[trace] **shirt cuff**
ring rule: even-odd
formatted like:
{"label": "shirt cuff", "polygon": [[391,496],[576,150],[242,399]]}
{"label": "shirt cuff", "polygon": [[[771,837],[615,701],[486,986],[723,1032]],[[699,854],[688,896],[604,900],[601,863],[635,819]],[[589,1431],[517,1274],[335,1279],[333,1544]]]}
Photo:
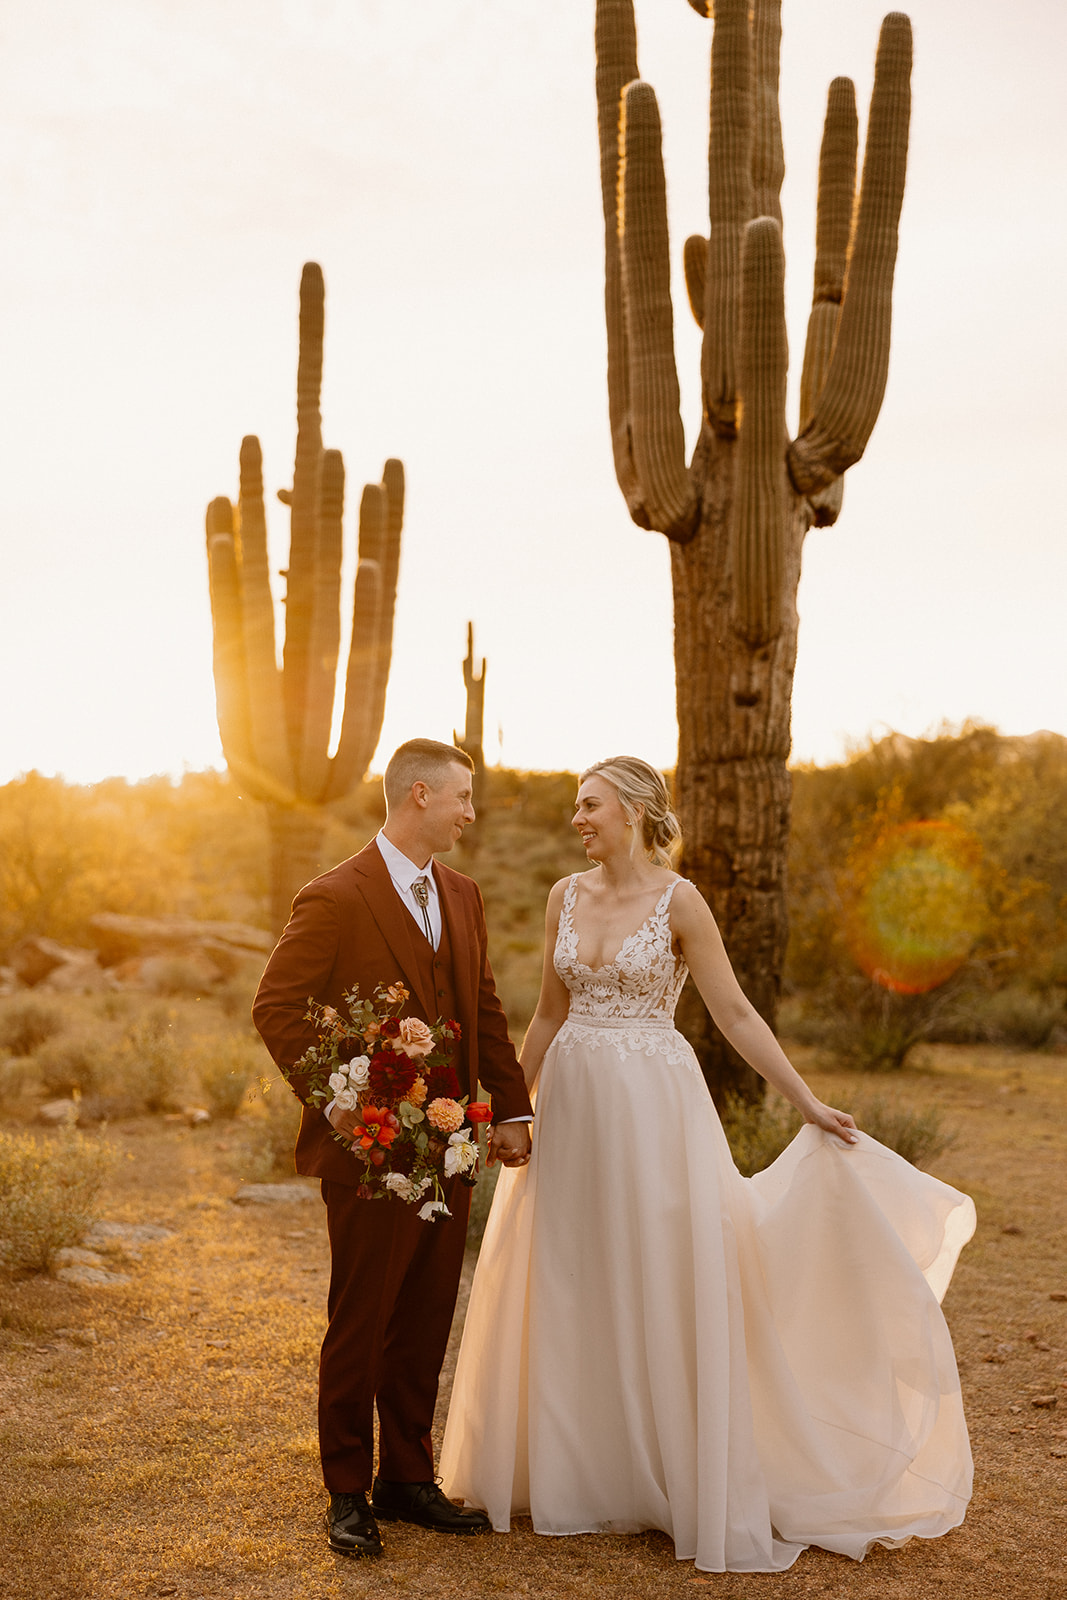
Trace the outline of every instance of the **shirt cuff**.
{"label": "shirt cuff", "polygon": [[508,1119],[500,1119],[499,1125],[504,1125],[508,1123],[532,1123],[534,1119],[532,1115],[527,1116],[521,1116]]}

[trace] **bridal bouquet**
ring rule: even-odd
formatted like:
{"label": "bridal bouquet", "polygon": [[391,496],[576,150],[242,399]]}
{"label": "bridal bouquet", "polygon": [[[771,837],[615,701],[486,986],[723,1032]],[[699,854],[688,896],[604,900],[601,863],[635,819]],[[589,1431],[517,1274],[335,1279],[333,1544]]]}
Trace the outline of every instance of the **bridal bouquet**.
{"label": "bridal bouquet", "polygon": [[357,1192],[365,1199],[396,1197],[410,1205],[422,1201],[419,1216],[423,1221],[449,1215],[442,1180],[456,1175],[472,1186],[477,1173],[479,1125],[492,1119],[490,1104],[459,1097],[459,1080],[449,1058],[449,1047],[461,1038],[459,1023],[439,1020],[431,1026],[417,1017],[399,1017],[410,993],[402,984],[378,985],[373,1001],[360,999],[358,987],[344,994],[347,1022],[335,1008],[310,1001],[306,1017],[316,1025],[319,1039],[290,1070],[308,1076],[307,1104],[322,1109],[331,1102],[359,1116],[353,1135],[333,1134],[365,1168]]}

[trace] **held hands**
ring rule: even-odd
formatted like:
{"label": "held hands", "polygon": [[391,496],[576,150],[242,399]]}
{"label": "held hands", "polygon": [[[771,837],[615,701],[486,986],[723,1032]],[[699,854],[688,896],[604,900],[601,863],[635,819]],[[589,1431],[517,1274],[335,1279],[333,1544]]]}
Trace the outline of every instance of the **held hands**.
{"label": "held hands", "polygon": [[498,1160],[507,1167],[521,1167],[529,1162],[532,1141],[529,1122],[509,1122],[493,1126],[490,1133],[488,1146],[487,1165],[491,1167]]}
{"label": "held hands", "polygon": [[830,1107],[818,1101],[814,1101],[811,1107],[803,1113],[805,1122],[813,1124],[836,1136],[847,1145],[858,1143],[855,1135],[856,1124],[852,1116],[848,1113]]}

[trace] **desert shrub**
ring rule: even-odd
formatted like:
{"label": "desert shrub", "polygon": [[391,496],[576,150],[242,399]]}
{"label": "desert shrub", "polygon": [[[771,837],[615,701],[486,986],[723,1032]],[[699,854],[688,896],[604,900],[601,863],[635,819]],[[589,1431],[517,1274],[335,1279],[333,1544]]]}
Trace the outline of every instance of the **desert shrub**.
{"label": "desert shrub", "polygon": [[300,1104],[283,1080],[276,1074],[272,1077],[264,1076],[260,1079],[258,1092],[252,1100],[246,1125],[249,1141],[245,1154],[243,1170],[246,1177],[260,1181],[292,1175],[294,1170],[293,1154],[301,1115]]}
{"label": "desert shrub", "polygon": [[934,990],[919,994],[902,994],[889,990],[861,974],[839,975],[827,982],[821,991],[805,996],[803,1006],[791,1008],[789,1032],[798,1042],[816,1045],[823,1063],[852,1071],[887,1072],[901,1069],[914,1046],[923,1041],[946,1038],[948,1032],[965,1025],[963,1019],[971,1015],[981,977],[981,967],[972,963]]}
{"label": "desert shrub", "polygon": [[743,1176],[749,1177],[769,1166],[793,1139],[802,1125],[801,1115],[780,1096],[769,1094],[762,1102],[751,1102],[737,1096],[728,1096],[721,1112],[721,1118],[735,1164]]}
{"label": "desert shrub", "polygon": [[7,1272],[45,1270],[53,1251],[79,1242],[93,1217],[98,1195],[114,1163],[114,1150],[101,1142],[73,1132],[44,1143],[29,1135],[0,1132],[0,1267]]}
{"label": "desert shrub", "polygon": [[1019,986],[1010,986],[983,997],[978,1012],[978,1019],[983,1029],[983,1036],[994,1042],[1030,1049],[1039,1049],[1047,1044],[1054,1028],[1067,1022],[1064,1006],[1055,998],[1038,994]]}
{"label": "desert shrub", "polygon": [[215,1118],[234,1118],[254,1090],[257,1078],[270,1068],[262,1046],[251,1039],[232,1035],[221,1035],[199,1041],[189,1058],[190,1064],[198,1079],[209,1109]]}
{"label": "desert shrub", "polygon": [[146,987],[155,995],[172,998],[197,998],[212,993],[216,980],[214,976],[209,974],[204,963],[189,957],[175,954],[150,958],[143,963],[142,976]]}
{"label": "desert shrub", "polygon": [[38,1079],[49,1093],[56,1096],[69,1095],[76,1091],[84,1095],[97,1088],[101,1064],[108,1054],[109,1044],[105,1038],[90,1031],[82,1031],[76,1034],[68,1034],[50,1039],[38,1050],[36,1057]]}
{"label": "desert shrub", "polygon": [[102,1116],[136,1115],[143,1112],[156,1113],[174,1109],[180,1101],[188,1076],[186,1064],[175,1035],[173,1015],[160,1005],[149,1009],[129,1024],[118,1042],[100,1063],[96,1100],[90,1112]]}
{"label": "desert shrub", "polygon": [[37,1067],[35,1058],[11,1055],[5,1051],[0,1051],[0,1107],[12,1108],[27,1095],[38,1079]]}
{"label": "desert shrub", "polygon": [[57,1006],[35,996],[17,995],[5,1001],[0,1012],[0,1047],[17,1056],[31,1056],[43,1043],[61,1030],[63,1026],[62,1012]]}
{"label": "desert shrub", "polygon": [[851,1107],[856,1123],[861,1129],[917,1167],[924,1167],[957,1140],[957,1131],[944,1126],[940,1111],[933,1107],[922,1110],[912,1110],[895,1102],[876,1098]]}

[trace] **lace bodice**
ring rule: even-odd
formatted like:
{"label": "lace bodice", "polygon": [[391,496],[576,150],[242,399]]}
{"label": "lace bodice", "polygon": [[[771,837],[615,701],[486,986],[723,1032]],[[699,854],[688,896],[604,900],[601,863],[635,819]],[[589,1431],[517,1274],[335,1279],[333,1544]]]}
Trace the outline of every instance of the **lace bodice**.
{"label": "lace bodice", "polygon": [[619,1020],[646,1020],[673,1025],[674,1010],[687,975],[686,963],[673,953],[669,911],[671,899],[680,877],[668,884],[650,915],[623,943],[613,961],[593,970],[578,959],[578,938],[573,919],[578,874],[572,874],[565,892],[554,953],[554,968],[570,992],[570,1020],[596,1022]]}

